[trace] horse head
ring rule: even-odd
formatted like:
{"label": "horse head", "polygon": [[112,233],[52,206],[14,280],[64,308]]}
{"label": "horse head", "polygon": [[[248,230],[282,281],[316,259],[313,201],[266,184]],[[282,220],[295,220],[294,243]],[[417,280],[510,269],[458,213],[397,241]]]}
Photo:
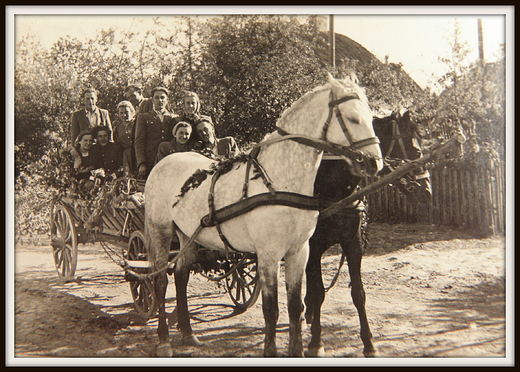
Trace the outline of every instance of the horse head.
{"label": "horse head", "polygon": [[328,118],[322,131],[322,137],[326,142],[336,143],[349,150],[348,154],[343,154],[352,174],[356,176],[374,176],[383,168],[383,162],[379,142],[372,125],[372,114],[364,91],[357,85],[353,79],[336,80],[329,74],[330,93]]}
{"label": "horse head", "polygon": [[[423,155],[421,137],[418,126],[412,119],[410,112],[408,110],[402,115],[396,112],[387,117],[373,119],[373,124],[375,132],[380,140],[380,145],[385,161],[385,169],[380,173],[385,174],[389,173],[393,170],[400,164],[408,160],[415,160]],[[432,195],[430,179],[428,171],[421,167],[397,180],[395,184],[401,191],[418,203],[423,204],[430,203]]]}
{"label": "horse head", "polygon": [[[299,142],[343,157],[348,164],[352,174],[359,177],[374,176],[382,169],[383,164],[379,141],[373,130],[371,112],[364,92],[352,79],[336,80],[329,74],[329,83],[321,86],[306,94],[283,113],[278,123],[278,133]],[[302,127],[301,123],[309,123]]]}

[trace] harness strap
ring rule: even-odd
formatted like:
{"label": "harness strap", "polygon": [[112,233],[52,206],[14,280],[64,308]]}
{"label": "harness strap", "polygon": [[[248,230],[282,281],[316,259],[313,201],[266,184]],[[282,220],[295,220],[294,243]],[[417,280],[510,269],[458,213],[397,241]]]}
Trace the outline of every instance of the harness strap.
{"label": "harness strap", "polygon": [[279,205],[308,210],[320,210],[318,200],[316,197],[287,192],[278,191],[275,195],[268,193],[257,194],[244,199],[215,211],[211,215],[209,214],[205,216],[201,219],[201,225],[204,227],[212,227],[216,225],[216,223],[222,223],[246,213],[260,206],[275,205]]}
{"label": "harness strap", "polygon": [[[298,143],[313,147],[321,151],[326,151],[338,155],[345,156],[350,158],[354,157],[356,160],[368,156],[349,148],[347,148],[324,141],[302,135],[293,134],[289,134],[279,127],[278,131],[281,136],[270,140],[261,142],[254,146],[263,146],[278,142],[285,140],[292,140]],[[379,144],[379,139],[376,137],[371,137],[359,142],[363,142],[363,147],[372,144]]]}
{"label": "harness strap", "polygon": [[232,246],[229,242],[225,236],[222,231],[219,223],[217,222],[215,222],[215,226],[219,235],[220,238],[224,244],[225,248],[225,254],[226,260],[229,260],[229,249],[227,248],[230,248],[236,252],[240,252]]}
{"label": "harness strap", "polygon": [[397,123],[394,119],[392,122],[392,140],[389,148],[387,151],[386,157],[390,157],[396,142],[397,141],[401,150],[404,159],[408,159],[408,156],[402,139],[408,137],[408,134],[401,134]]}
{"label": "harness strap", "polygon": [[245,174],[245,178],[242,191],[242,199],[243,199],[247,198],[248,194],[249,178],[250,170],[252,163],[252,159],[251,159],[248,161],[247,162]]}

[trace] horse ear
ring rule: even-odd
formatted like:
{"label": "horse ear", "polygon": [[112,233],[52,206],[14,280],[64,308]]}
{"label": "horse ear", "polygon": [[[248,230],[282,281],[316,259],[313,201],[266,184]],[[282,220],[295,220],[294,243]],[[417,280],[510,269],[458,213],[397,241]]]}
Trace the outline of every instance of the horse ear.
{"label": "horse ear", "polygon": [[330,72],[327,72],[327,79],[329,83],[334,83],[332,82],[337,81],[335,79]]}
{"label": "horse ear", "polygon": [[356,84],[359,84],[359,80],[357,76],[354,71],[351,71],[349,77],[347,78],[351,79],[349,80]]}

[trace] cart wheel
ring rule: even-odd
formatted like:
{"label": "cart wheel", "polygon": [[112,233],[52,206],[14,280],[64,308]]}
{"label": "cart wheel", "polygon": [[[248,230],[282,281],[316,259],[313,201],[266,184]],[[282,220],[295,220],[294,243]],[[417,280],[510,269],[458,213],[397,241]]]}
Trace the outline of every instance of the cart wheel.
{"label": "cart wheel", "polygon": [[[245,259],[245,261],[234,270],[232,274],[226,277],[226,285],[231,298],[236,307],[240,310],[245,310],[253,305],[257,300],[261,290],[257,268],[257,260],[255,255],[251,255]],[[231,266],[237,264],[243,257],[243,255],[235,253],[229,259]]]}
{"label": "cart wheel", "polygon": [[[149,278],[143,279],[138,278],[130,274],[128,275],[133,279],[129,281],[131,294],[136,308],[139,314],[147,319],[153,317],[156,313],[158,305],[153,280]],[[127,254],[125,258],[132,261],[146,261],[148,258],[144,237],[141,231],[136,231],[131,234],[129,241]],[[132,270],[139,274],[145,274],[150,270],[143,268],[136,268]]]}
{"label": "cart wheel", "polygon": [[78,257],[78,238],[72,215],[65,206],[59,204],[52,208],[50,229],[52,250],[55,266],[59,276],[66,281],[70,281],[74,279]]}

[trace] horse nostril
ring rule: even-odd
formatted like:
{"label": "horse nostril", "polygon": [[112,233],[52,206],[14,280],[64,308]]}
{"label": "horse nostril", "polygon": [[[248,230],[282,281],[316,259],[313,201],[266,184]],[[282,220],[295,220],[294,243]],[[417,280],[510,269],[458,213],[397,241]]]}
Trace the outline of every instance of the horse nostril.
{"label": "horse nostril", "polygon": [[376,159],[375,159],[371,157],[367,157],[365,163],[367,173],[375,175],[377,173],[378,167]]}

